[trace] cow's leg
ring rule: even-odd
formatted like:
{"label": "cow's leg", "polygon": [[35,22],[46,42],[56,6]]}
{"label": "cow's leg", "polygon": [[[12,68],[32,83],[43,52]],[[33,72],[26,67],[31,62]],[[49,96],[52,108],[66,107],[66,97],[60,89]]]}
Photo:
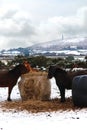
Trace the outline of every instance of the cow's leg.
{"label": "cow's leg", "polygon": [[9,86],[8,89],[8,98],[7,99],[8,101],[12,101],[10,97],[13,87],[14,86]]}

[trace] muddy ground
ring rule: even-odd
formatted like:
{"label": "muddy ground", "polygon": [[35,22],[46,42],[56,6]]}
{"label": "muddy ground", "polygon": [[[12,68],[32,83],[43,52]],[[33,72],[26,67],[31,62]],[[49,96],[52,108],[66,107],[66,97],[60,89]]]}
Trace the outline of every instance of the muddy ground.
{"label": "muddy ground", "polygon": [[1,103],[1,109],[2,107],[4,112],[6,110],[10,110],[14,109],[16,112],[16,110],[19,111],[27,110],[29,112],[35,113],[42,112],[46,112],[61,111],[68,111],[77,109],[78,108],[74,106],[71,98],[67,98],[66,101],[67,102],[62,103],[61,104],[60,99],[56,98],[57,99],[52,99],[48,101],[40,101],[36,100],[35,102],[35,100],[21,101],[22,100],[16,101],[12,101],[10,102],[6,101]]}

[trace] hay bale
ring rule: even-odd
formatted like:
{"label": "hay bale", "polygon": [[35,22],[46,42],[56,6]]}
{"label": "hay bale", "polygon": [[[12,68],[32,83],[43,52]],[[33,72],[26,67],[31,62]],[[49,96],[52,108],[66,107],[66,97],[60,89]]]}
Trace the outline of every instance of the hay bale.
{"label": "hay bale", "polygon": [[22,100],[34,99],[35,100],[48,100],[50,99],[51,89],[51,85],[49,79],[47,79],[47,73],[45,72],[30,72],[30,73],[22,75],[21,79],[18,84],[19,89]]}
{"label": "hay bale", "polygon": [[81,75],[79,76],[75,76],[72,83],[72,99],[75,106],[83,107],[87,107],[87,75]]}

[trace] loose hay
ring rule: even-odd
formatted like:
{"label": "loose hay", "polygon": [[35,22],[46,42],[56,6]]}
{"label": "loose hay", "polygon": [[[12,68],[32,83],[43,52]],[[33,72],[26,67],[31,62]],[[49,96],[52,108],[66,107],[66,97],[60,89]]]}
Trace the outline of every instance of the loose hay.
{"label": "loose hay", "polygon": [[48,100],[50,99],[51,89],[51,85],[49,79],[47,79],[47,73],[45,72],[31,72],[27,74],[22,76],[21,79],[21,80],[18,84],[19,89],[21,97],[23,101],[26,100],[30,99],[39,100]]}
{"label": "loose hay", "polygon": [[46,112],[61,111],[66,111],[66,110],[68,111],[76,109],[76,107],[74,107],[74,106],[71,99],[69,98],[67,98],[65,103],[60,103],[60,99],[56,99],[58,98],[54,99],[53,99],[49,101],[46,101],[32,100],[25,101],[21,102],[23,101],[18,101],[8,102],[8,101],[1,103],[1,106],[5,112],[5,110],[10,110],[12,109],[16,111],[21,111],[25,110],[29,112],[35,113],[42,112]]}
{"label": "loose hay", "polygon": [[[32,113],[45,112],[62,111],[60,112],[64,111],[68,111],[77,109],[78,108],[74,106],[71,98],[67,98],[65,103],[61,103],[60,101],[61,100],[57,98],[55,99],[50,99],[49,101],[45,101],[37,100],[30,99],[26,101],[19,100],[17,101],[7,102],[9,101],[1,102],[0,103],[1,106],[0,106],[3,110],[4,111],[12,111],[13,109],[13,112],[23,111],[25,110],[29,112],[29,113],[32,112]],[[47,73],[41,73],[43,72],[37,73],[35,71],[34,75],[39,75],[39,76],[43,75],[47,76]],[[22,78],[23,79],[29,76],[29,74],[27,74],[25,75],[23,75]],[[33,74],[31,73],[30,73],[31,76]]]}

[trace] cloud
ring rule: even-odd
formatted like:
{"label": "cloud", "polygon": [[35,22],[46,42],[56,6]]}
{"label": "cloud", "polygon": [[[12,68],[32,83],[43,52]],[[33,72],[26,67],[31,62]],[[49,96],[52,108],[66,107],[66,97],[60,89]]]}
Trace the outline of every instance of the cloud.
{"label": "cloud", "polygon": [[33,34],[35,33],[35,32],[34,28],[35,29],[32,24],[30,20],[28,15],[26,15],[28,14],[17,9],[8,9],[8,7],[6,11],[5,9],[5,12],[2,13],[0,19],[0,35],[11,37],[19,37],[24,36],[24,37],[28,36],[28,37]]}
{"label": "cloud", "polygon": [[71,37],[82,36],[86,36],[87,32],[87,7],[82,7],[84,8],[79,9],[74,16],[63,17],[63,16],[58,17],[58,16],[50,18],[44,22],[40,23],[40,26],[38,28],[38,35],[37,39],[44,41],[47,40],[51,40],[60,38],[62,35],[63,33],[65,37]]}
{"label": "cloud", "polygon": [[21,11],[19,8],[15,8],[15,10],[11,4],[11,8],[7,6],[3,8],[1,8],[0,13],[0,40],[2,44],[0,44],[1,48],[3,47],[3,43],[5,45],[4,48],[14,47],[12,46],[18,47],[20,45],[23,47],[27,46],[27,45],[26,41],[30,41],[28,40],[32,38],[31,37],[33,34],[34,36],[36,32],[35,30],[35,26],[32,24],[30,15],[29,15],[25,12]]}
{"label": "cloud", "polygon": [[85,7],[81,8],[78,12],[79,13],[77,13],[80,18],[82,25],[82,31],[85,33],[87,33],[87,7]]}
{"label": "cloud", "polygon": [[65,37],[82,36],[86,36],[87,32],[87,7],[80,8],[76,13],[74,16],[65,16],[67,17],[61,16],[57,16],[51,17],[43,21],[42,20],[37,23],[36,24],[34,20],[33,22],[32,14],[29,13],[31,12],[25,12],[22,10],[17,6],[10,5],[5,7],[3,6],[0,10],[0,48],[8,48],[15,47],[13,48],[20,47],[26,47],[32,44],[39,42],[52,40],[60,38],[62,35],[62,33]]}
{"label": "cloud", "polygon": [[32,35],[35,34],[35,29],[32,24],[31,24],[26,21],[22,22],[24,23],[19,22],[15,22],[12,20],[7,20],[3,21],[3,22],[4,23],[0,22],[0,34],[1,36],[10,37],[14,37],[12,38],[17,37],[21,37],[19,38],[24,37],[26,38],[27,36],[28,38]]}

